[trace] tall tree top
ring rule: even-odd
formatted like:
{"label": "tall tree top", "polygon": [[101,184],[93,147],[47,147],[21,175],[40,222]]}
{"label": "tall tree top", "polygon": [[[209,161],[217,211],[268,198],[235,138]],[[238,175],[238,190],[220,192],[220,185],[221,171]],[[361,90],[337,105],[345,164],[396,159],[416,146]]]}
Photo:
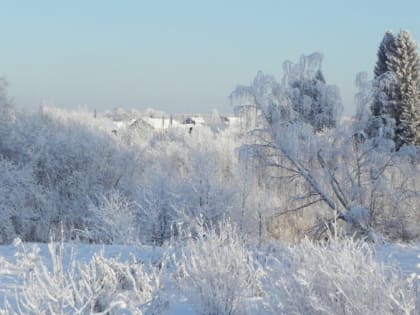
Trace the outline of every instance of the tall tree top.
{"label": "tall tree top", "polygon": [[377,54],[378,59],[377,60],[374,71],[375,78],[379,77],[380,76],[386,72],[389,71],[388,64],[389,59],[391,56],[395,51],[395,43],[396,39],[394,34],[392,32],[388,31],[387,31],[384,36],[379,46]]}
{"label": "tall tree top", "polygon": [[387,62],[388,68],[396,74],[400,84],[401,93],[401,97],[408,97],[410,93],[419,93],[420,77],[420,58],[417,49],[417,44],[412,38],[409,32],[403,30],[399,32],[395,40],[395,52],[391,57],[390,55]]}

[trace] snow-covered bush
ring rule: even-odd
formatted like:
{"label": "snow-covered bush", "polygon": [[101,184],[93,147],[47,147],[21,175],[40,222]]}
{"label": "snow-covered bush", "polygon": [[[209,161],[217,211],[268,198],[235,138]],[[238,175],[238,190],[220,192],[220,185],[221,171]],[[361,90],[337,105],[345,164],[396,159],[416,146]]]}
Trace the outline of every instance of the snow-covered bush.
{"label": "snow-covered bush", "polygon": [[96,204],[92,203],[89,207],[89,214],[86,219],[86,226],[89,227],[90,233],[89,237],[96,242],[101,243],[124,244],[133,242],[139,239],[138,230],[136,226],[136,214],[135,209],[136,205],[131,202],[118,190],[112,190],[107,193],[97,200]]}
{"label": "snow-covered bush", "polygon": [[48,212],[49,208],[48,194],[44,188],[37,183],[31,168],[24,165],[17,165],[6,159],[0,158],[0,215],[1,219],[0,226],[0,243],[5,243],[9,242],[18,236],[35,241],[44,240],[48,235],[51,213]]}
{"label": "snow-covered bush", "polygon": [[356,314],[364,315],[385,314],[417,314],[415,289],[412,284],[407,282],[398,270],[391,266],[385,266],[376,259],[374,251],[366,242],[349,239],[333,239],[326,243],[316,243],[306,240],[300,244],[293,247],[277,249],[267,254],[265,265],[264,290],[266,294],[266,301],[272,314],[329,314],[333,315]]}
{"label": "snow-covered bush", "polygon": [[74,258],[73,251],[66,253],[64,243],[59,244],[54,242],[48,243],[49,257],[43,257],[40,253],[38,247],[27,248],[17,241],[18,250],[16,262],[0,261],[0,276],[7,275],[15,284],[15,295],[7,296],[8,301],[0,312],[18,314],[128,314],[142,314],[146,311],[156,310],[162,305],[152,302],[159,290],[162,268],[153,266],[147,267],[134,260],[130,263],[122,263],[114,259],[106,259],[102,253],[95,254],[89,262],[77,262]]}
{"label": "snow-covered bush", "polygon": [[15,256],[10,255],[9,260],[0,257],[0,291],[5,300],[0,301],[0,314],[146,314],[150,315],[173,314],[175,309],[188,309],[188,314],[224,315],[249,314],[269,315],[280,314],[321,314],[325,315],[364,314],[404,315],[418,314],[420,302],[418,295],[418,281],[415,277],[407,278],[389,261],[384,265],[369,244],[356,239],[330,237],[328,242],[316,243],[306,240],[297,245],[287,246],[276,244],[259,247],[246,244],[230,223],[224,222],[213,229],[196,227],[188,240],[173,243],[158,250],[158,256],[150,255],[152,248],[143,248],[139,258],[133,255],[131,260],[121,257],[106,258],[122,248],[110,246],[102,250],[97,247],[96,253],[89,253],[91,249],[87,245],[62,244],[52,243],[40,246],[15,242]]}
{"label": "snow-covered bush", "polygon": [[187,241],[178,265],[177,273],[179,277],[179,283],[185,294],[194,305],[197,314],[206,315],[228,315],[245,314],[245,300],[258,295],[259,283],[259,272],[255,265],[252,257],[234,226],[228,221],[224,221],[213,228],[206,228],[198,226],[195,237]]}
{"label": "snow-covered bush", "polygon": [[145,168],[135,194],[134,199],[138,208],[138,225],[145,242],[160,245],[176,234],[179,226],[185,227],[194,223],[196,216],[203,216],[207,222],[215,223],[222,219],[224,215],[229,216],[237,204],[236,191],[233,174],[235,162],[235,146],[233,136],[229,132],[221,131],[214,134],[207,126],[196,130],[190,135],[184,131],[175,128],[152,140],[143,156],[143,164],[148,165]]}
{"label": "snow-covered bush", "polygon": [[[131,150],[114,137],[90,122],[84,112],[68,113],[64,111],[43,108],[39,113],[27,113],[15,112],[14,119],[7,120],[0,128],[0,157],[9,162],[1,164],[16,173],[12,180],[6,168],[2,175],[8,184],[1,188],[6,191],[0,201],[9,204],[5,208],[11,215],[5,215],[5,222],[12,216],[17,223],[10,224],[9,231],[13,225],[31,225],[33,232],[18,228],[15,234],[7,232],[10,236],[0,239],[1,242],[6,242],[18,236],[27,241],[47,241],[50,230],[57,229],[62,222],[66,228],[66,237],[76,237],[71,230],[89,230],[91,226],[86,226],[89,205],[92,203],[98,206],[102,200],[101,196],[109,194],[115,190],[119,190],[129,199],[129,193],[135,190],[137,176],[142,166],[137,163],[138,154]],[[9,189],[12,193],[5,193]],[[39,219],[42,211],[42,220]]]}

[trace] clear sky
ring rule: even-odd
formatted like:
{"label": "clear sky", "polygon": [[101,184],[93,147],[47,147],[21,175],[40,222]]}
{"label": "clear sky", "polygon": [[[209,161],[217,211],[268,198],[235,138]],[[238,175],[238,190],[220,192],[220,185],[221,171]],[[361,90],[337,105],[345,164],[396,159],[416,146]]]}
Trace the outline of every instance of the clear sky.
{"label": "clear sky", "polygon": [[222,112],[232,111],[227,97],[237,84],[249,84],[259,69],[282,79],[282,62],[287,59],[297,61],[300,55],[318,51],[324,54],[323,72],[328,83],[337,84],[340,88],[347,114],[353,111],[354,78],[357,72],[365,70],[371,72],[376,58],[377,47],[385,31],[406,29],[420,41],[420,0],[395,1],[379,0],[324,1],[320,0],[294,1],[218,1],[170,1],[82,0],[64,1],[0,0],[0,73],[10,81],[9,93],[20,107],[37,108],[42,101],[62,107],[72,108],[82,105],[103,110],[118,106],[141,109],[151,107],[171,112],[208,112],[215,108]]}

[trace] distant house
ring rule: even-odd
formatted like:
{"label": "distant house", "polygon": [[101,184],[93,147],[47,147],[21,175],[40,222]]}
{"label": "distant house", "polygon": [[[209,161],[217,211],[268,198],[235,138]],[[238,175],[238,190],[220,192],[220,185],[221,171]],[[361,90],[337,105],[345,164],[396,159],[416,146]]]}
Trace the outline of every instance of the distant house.
{"label": "distant house", "polygon": [[128,128],[131,130],[142,131],[153,131],[154,129],[154,127],[150,124],[141,118],[137,118],[130,124]]}
{"label": "distant house", "polygon": [[195,125],[196,124],[195,120],[190,117],[188,117],[181,123],[184,124],[191,124]]}
{"label": "distant house", "polygon": [[229,118],[225,116],[221,115],[220,114],[220,118],[223,123],[228,125],[230,122]]}

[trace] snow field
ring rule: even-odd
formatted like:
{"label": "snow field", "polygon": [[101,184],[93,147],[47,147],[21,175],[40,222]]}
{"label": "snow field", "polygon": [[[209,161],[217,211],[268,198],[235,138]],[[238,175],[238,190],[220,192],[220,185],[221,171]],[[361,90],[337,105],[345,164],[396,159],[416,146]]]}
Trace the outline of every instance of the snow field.
{"label": "snow field", "polygon": [[331,241],[327,244],[316,244],[308,241],[292,246],[269,245],[259,248],[245,244],[232,226],[228,225],[221,232],[209,231],[185,242],[168,244],[162,247],[141,246],[93,245],[65,243],[35,244],[16,242],[12,245],[0,247],[0,274],[1,314],[93,314],[107,312],[111,314],[170,314],[174,315],[211,314],[417,314],[417,278],[420,247],[416,245],[384,244],[374,247],[366,243],[349,239]]}

